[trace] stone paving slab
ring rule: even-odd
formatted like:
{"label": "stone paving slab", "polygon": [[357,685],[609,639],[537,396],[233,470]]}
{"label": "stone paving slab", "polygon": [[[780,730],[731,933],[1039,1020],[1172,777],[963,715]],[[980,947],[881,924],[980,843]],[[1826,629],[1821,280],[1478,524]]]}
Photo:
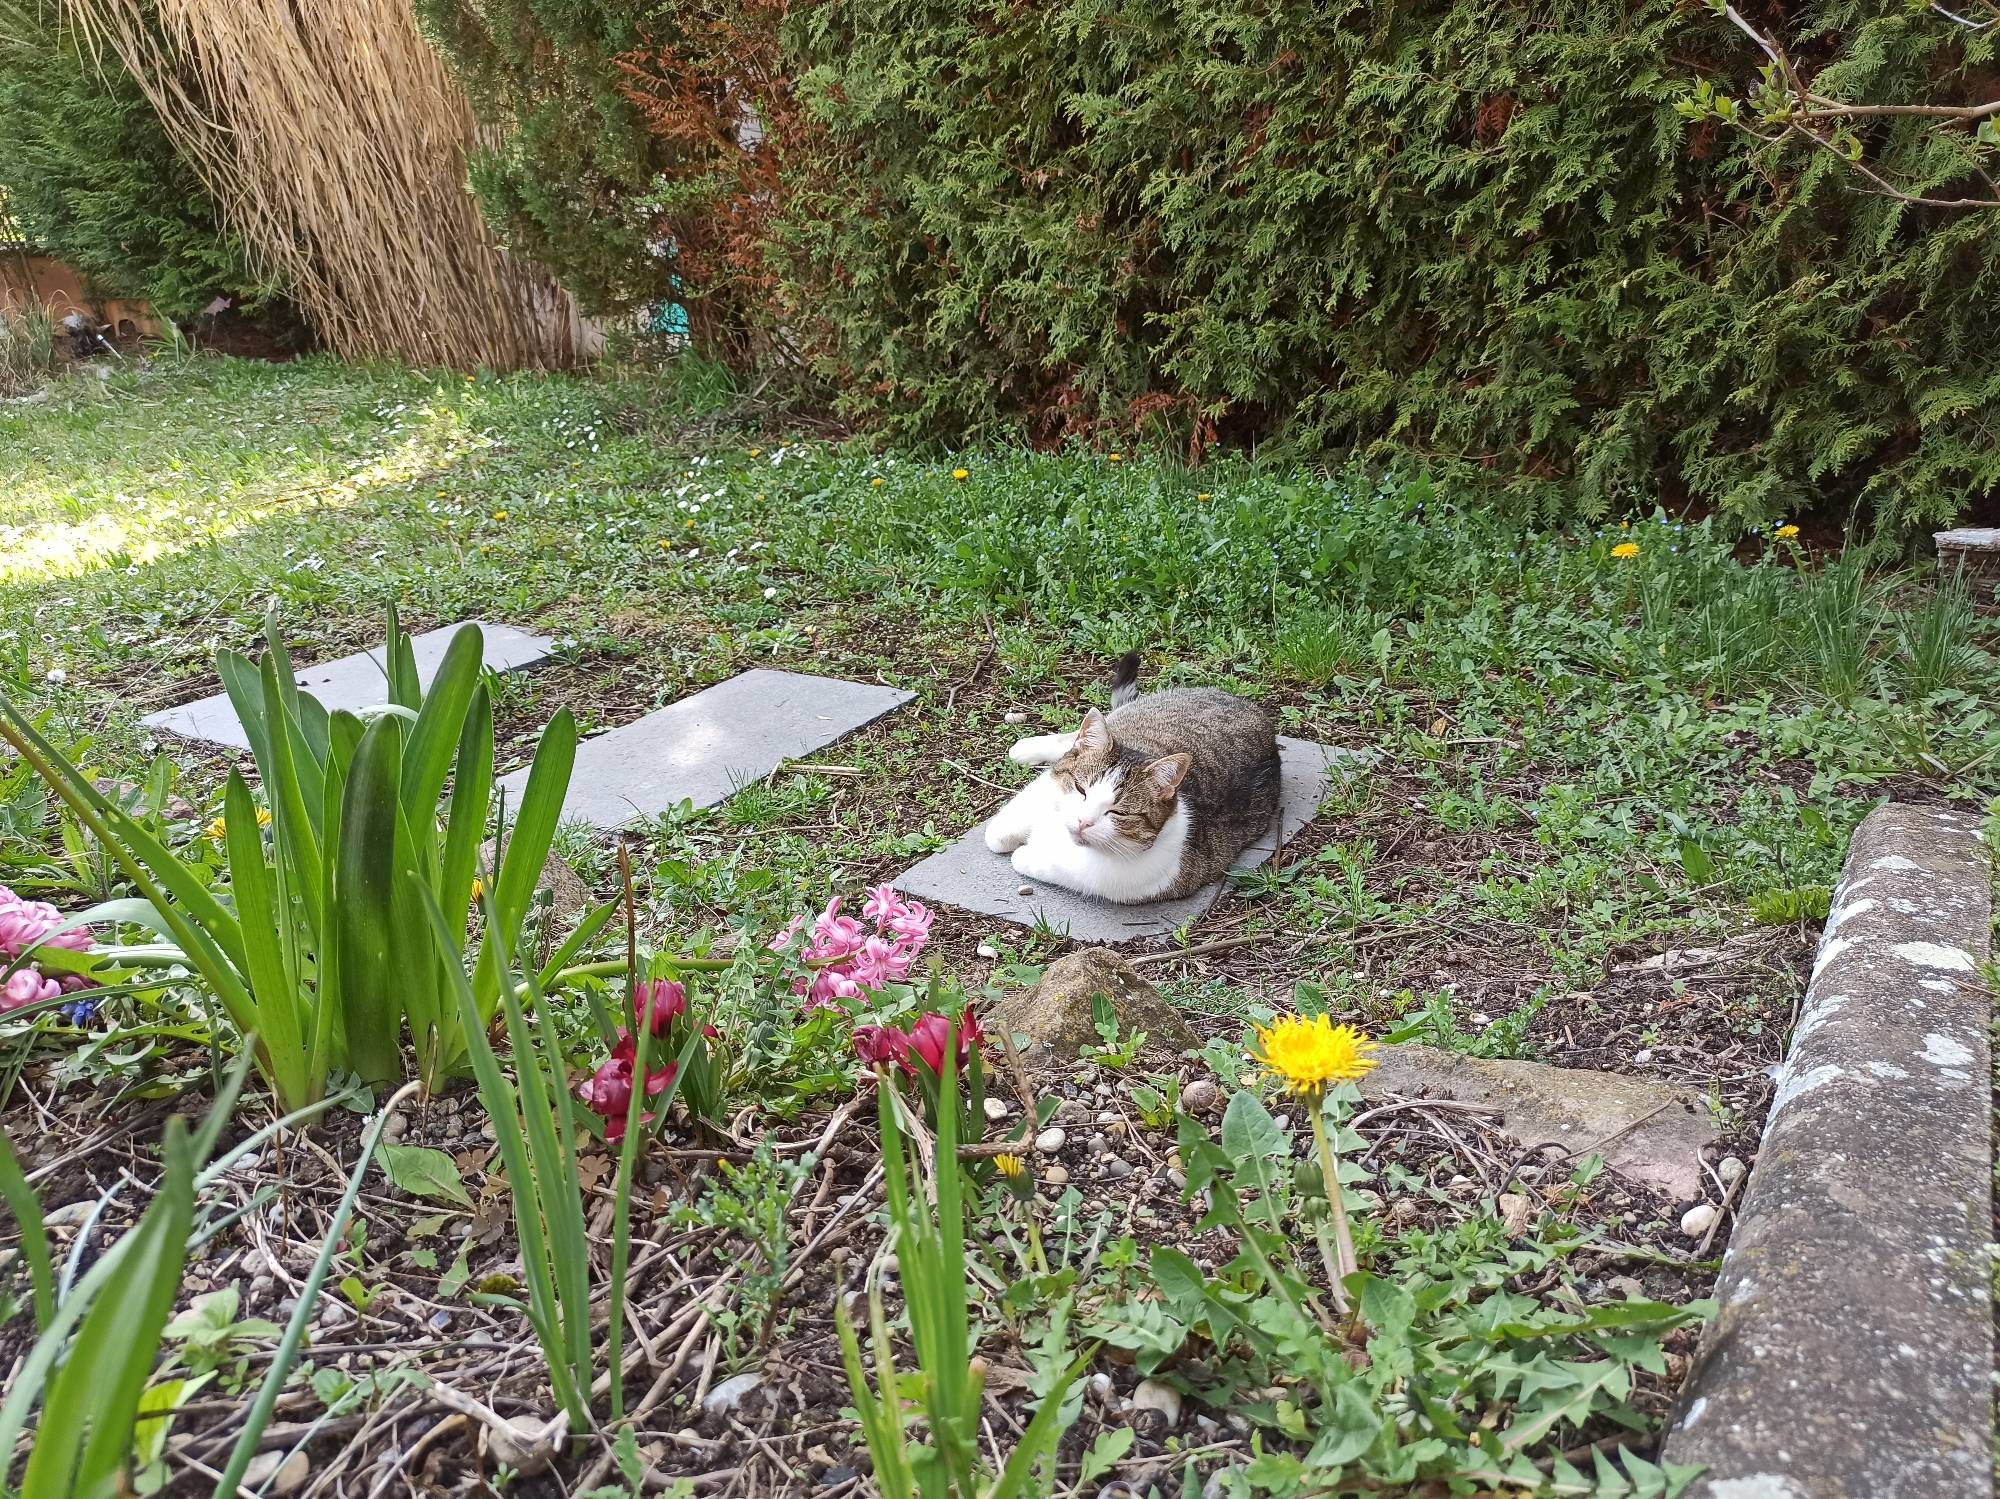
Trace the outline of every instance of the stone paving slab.
{"label": "stone paving slab", "polygon": [[1990,1028],[1993,1001],[1978,973],[1991,942],[1991,863],[1975,815],[1893,802],[1871,813],[1854,835],[1714,1296],[1720,1309],[1705,1333],[1663,1453],[1668,1461],[1706,1466],[1686,1499],[1989,1499],[1993,1493]]}
{"label": "stone paving slab", "polygon": [[[1173,933],[1203,915],[1222,892],[1220,880],[1182,899],[1124,906],[1048,886],[1035,886],[1028,895],[1020,894],[1024,882],[1007,857],[985,848],[983,821],[951,846],[930,856],[894,881],[896,888],[921,900],[948,905],[1030,928],[1040,922],[1081,942],[1112,944]],[[1366,757],[1340,747],[1281,737],[1279,743],[1283,771],[1279,816],[1275,830],[1245,851],[1233,868],[1252,870],[1269,860],[1278,845],[1316,817],[1333,775],[1340,766],[1360,763]]]}
{"label": "stone paving slab", "polygon": [[[811,754],[912,700],[913,694],[888,687],[770,669],[752,669],[579,745],[563,816],[607,830],[665,812],[686,801],[698,808],[712,807],[776,770],[785,760]],[[517,803],[529,774],[525,767],[501,779],[500,785]]]}
{"label": "stone paving slab", "polygon": [[1499,1129],[1527,1149],[1552,1142],[1580,1160],[1593,1154],[1622,1176],[1683,1203],[1702,1191],[1702,1151],[1722,1140],[1722,1131],[1700,1093],[1636,1077],[1513,1060],[1481,1059],[1414,1043],[1381,1047],[1377,1066],[1361,1081],[1360,1090],[1367,1100],[1426,1097],[1479,1105],[1500,1111]]}
{"label": "stone paving slab", "polygon": [[[320,700],[329,709],[359,710],[386,702],[385,646],[317,665],[294,669],[301,688]],[[144,716],[145,724],[186,738],[247,749],[249,744],[226,693],[221,693]],[[508,626],[476,621],[482,631],[484,665],[497,672],[539,664],[556,649],[555,641]],[[410,637],[420,681],[429,687],[461,622]]]}

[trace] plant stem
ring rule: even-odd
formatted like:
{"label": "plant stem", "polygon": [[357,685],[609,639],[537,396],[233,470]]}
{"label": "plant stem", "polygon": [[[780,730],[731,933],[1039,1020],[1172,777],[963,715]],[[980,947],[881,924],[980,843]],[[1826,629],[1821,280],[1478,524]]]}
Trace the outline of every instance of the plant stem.
{"label": "plant stem", "polygon": [[1335,1237],[1334,1252],[1330,1258],[1323,1229],[1316,1235],[1332,1281],[1331,1287],[1337,1309],[1347,1311],[1348,1303],[1343,1281],[1358,1268],[1337,1170],[1337,1159],[1332,1149],[1323,1119],[1323,1095],[1316,1095],[1311,1099],[1308,1115],[1318,1154]]}

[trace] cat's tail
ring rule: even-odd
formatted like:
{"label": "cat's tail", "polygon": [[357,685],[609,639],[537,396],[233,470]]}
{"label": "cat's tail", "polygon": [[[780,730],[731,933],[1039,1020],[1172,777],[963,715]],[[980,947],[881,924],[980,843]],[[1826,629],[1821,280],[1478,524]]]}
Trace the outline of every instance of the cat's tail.
{"label": "cat's tail", "polygon": [[1110,685],[1110,702],[1114,709],[1132,701],[1139,696],[1138,679],[1141,663],[1140,652],[1132,651],[1124,655],[1115,666]]}

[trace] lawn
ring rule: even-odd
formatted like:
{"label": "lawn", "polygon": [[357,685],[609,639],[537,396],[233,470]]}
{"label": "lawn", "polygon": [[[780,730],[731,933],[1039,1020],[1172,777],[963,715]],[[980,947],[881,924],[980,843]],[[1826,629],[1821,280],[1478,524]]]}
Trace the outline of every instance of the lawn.
{"label": "lawn", "polygon": [[[711,811],[667,816],[614,843],[564,828],[557,847],[600,898],[617,893],[616,849],[631,857],[641,942],[685,954],[756,948],[791,917],[889,878],[984,817],[1023,776],[1004,759],[1018,722],[1068,729],[1122,651],[1143,650],[1150,682],[1212,683],[1275,705],[1285,733],[1370,752],[1311,828],[1175,940],[1141,944],[1146,976],[1184,1013],[1227,1086],[1238,1080],[1243,1026],[1298,1009],[1458,1051],[1639,1074],[1703,1092],[1747,1155],[1850,830],[1885,795],[1987,807],[2000,792],[1996,623],[1929,578],[1807,546],[1792,526],[1738,539],[1658,511],[1539,529],[1466,508],[1417,474],[1278,472],[1235,461],[1189,470],[1141,453],[889,455],[744,419],[705,375],[469,378],[307,360],[284,366],[202,358],[59,382],[46,402],[0,408],[0,685],[98,777],[155,787],[172,834],[205,869],[229,757],[146,736],[142,713],[215,690],[214,651],[253,648],[272,610],[301,661],[377,642],[392,603],[412,629],[477,617],[559,637],[559,660],[495,685],[500,767],[522,763],[559,706],[587,733],[615,726],[750,666],[774,665],[908,688],[914,704]],[[853,1088],[848,1054],[741,994],[717,1000],[764,1065],[736,1075],[713,1146],[645,1164],[651,1255],[706,1295],[735,1260],[756,1266],[757,1297],[696,1325],[695,1360],[642,1437],[668,1471],[720,1471],[721,1441],[744,1489],[857,1482],[828,1308],[860,1242],[813,1288],[831,1191],[857,1192],[873,1155],[831,1129]],[[1004,1208],[981,1250],[996,1300],[981,1328],[994,1366],[1046,1372],[1075,1331],[1121,1354],[1063,1450],[1069,1482],[1098,1455],[1154,1476],[1244,1459],[1243,1430],[1208,1420],[1169,1439],[1113,1415],[1155,1360],[1128,1292],[1151,1246],[1210,1242],[1225,1231],[1181,1202],[1194,1142],[1157,1137],[1147,1089],[1103,1056],[1062,1079],[1063,1107],[1158,1168],[1143,1191],[1098,1180],[1089,1153],[1032,1237]],[[1677,1206],[1582,1171],[1541,1177],[1535,1234],[1509,1250],[1494,1203],[1437,1142],[1397,1137],[1371,1183],[1426,1204],[1361,1236],[1379,1268],[1462,1295],[1535,1280],[1544,1305],[1597,1302],[1635,1264],[1663,1301],[1699,1296],[1711,1267],[1675,1229]],[[426,1246],[408,1199],[365,1198],[371,1234],[351,1255],[360,1298],[314,1331],[318,1375],[288,1407],[382,1435],[416,1398],[381,1371],[454,1368],[495,1388],[522,1368],[466,1361],[465,1333],[520,1351],[520,1317],[464,1288],[514,1275],[500,1189],[490,1180],[461,1243]],[[184,989],[112,998],[85,1029],[49,1018],[3,1029],[8,1131],[41,1133],[71,1198],[95,1197],[117,1174],[82,1148],[106,1109],[132,1109],[156,1135],[159,1098],[203,1095],[226,1039]],[[0,882],[72,907],[123,892],[85,839],[64,829],[21,769],[0,760]],[[942,911],[928,953],[969,996],[1016,988],[1070,944]],[[1524,1452],[1549,1455],[1661,1417],[1684,1363],[1685,1332],[1660,1324],[1668,1352],[1618,1405],[1584,1403]],[[675,1438],[729,1375],[789,1362],[797,1377],[745,1440],[712,1416]],[[409,1124],[476,1182],[486,1167],[475,1103],[460,1093]],[[292,1276],[268,1246],[202,1267],[200,1290],[237,1284],[281,1321]],[[1217,1357],[1186,1377],[1190,1392],[1262,1389],[1288,1381]],[[1326,1434],[1284,1397],[1251,1417],[1278,1448]],[[329,1396],[325,1343],[353,1345],[375,1384]],[[572,1005],[562,1019],[572,1067],[591,1067],[591,1019]],[[1386,1482],[1415,1470],[1358,1450],[1344,1459]],[[342,1173],[310,1159],[311,1186],[323,1215]],[[414,1313],[368,1310],[378,1282]],[[228,1409],[229,1360],[202,1406]],[[687,1332],[668,1308],[640,1338]],[[325,1148],[351,1166],[352,1127]]]}

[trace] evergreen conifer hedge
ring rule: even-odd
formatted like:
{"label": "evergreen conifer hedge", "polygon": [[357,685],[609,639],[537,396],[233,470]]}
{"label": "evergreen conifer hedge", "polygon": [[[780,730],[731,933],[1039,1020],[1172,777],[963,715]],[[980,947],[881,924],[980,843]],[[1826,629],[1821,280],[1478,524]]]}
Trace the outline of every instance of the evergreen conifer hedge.
{"label": "evergreen conifer hedge", "polygon": [[[984,439],[1026,428],[1045,439],[1153,428],[1188,443],[1273,443],[1311,455],[1415,456],[1539,512],[1598,516],[1619,505],[1691,498],[1747,523],[1858,500],[1890,532],[1955,517],[2000,489],[2000,212],[1918,209],[1872,194],[1828,154],[1779,156],[1713,124],[1690,129],[1674,111],[1699,71],[1749,71],[1735,30],[1677,0],[1402,0],[1392,6],[1303,0],[1073,0],[969,6],[949,0],[819,0],[790,6],[782,32],[795,67],[797,104],[814,124],[786,165],[793,194],[773,233],[787,316],[848,410],[913,435]],[[1903,4],[1830,3],[1789,21],[1830,92],[1887,103],[1994,93],[1990,43]],[[1911,181],[1934,182],[1965,167],[1919,118],[1871,134],[1870,153]]]}
{"label": "evergreen conifer hedge", "polygon": [[147,300],[160,314],[183,321],[198,314],[219,294],[251,306],[274,297],[275,286],[253,263],[243,243],[221,226],[214,201],[190,165],[178,154],[142,93],[108,53],[98,57],[63,19],[61,7],[41,0],[0,0],[0,182],[9,215],[32,242],[76,267],[102,294]]}

